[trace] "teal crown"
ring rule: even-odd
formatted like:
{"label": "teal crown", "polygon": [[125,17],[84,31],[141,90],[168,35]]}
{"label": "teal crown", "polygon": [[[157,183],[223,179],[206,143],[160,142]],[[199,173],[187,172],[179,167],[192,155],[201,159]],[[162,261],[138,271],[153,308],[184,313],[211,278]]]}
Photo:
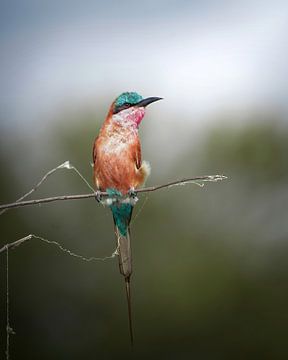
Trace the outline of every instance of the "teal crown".
{"label": "teal crown", "polygon": [[136,104],[142,100],[143,98],[142,96],[135,92],[124,92],[120,96],[119,95],[115,101],[115,106],[120,107],[125,104],[129,104],[132,105]]}

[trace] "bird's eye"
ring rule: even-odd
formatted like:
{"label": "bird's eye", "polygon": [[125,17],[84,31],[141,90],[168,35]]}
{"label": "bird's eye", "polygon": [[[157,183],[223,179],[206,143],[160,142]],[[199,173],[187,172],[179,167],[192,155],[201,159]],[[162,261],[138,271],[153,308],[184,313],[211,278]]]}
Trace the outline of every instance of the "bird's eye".
{"label": "bird's eye", "polygon": [[124,103],[123,106],[125,108],[129,108],[130,106],[130,104],[128,103]]}

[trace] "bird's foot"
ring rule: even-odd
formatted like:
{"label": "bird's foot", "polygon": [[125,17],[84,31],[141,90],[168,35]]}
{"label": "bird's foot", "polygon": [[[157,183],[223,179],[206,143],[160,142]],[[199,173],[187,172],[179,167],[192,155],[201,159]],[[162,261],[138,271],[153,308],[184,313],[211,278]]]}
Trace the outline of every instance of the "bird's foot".
{"label": "bird's foot", "polygon": [[134,198],[137,197],[137,194],[134,187],[130,188],[128,191],[128,195],[130,198]]}
{"label": "bird's foot", "polygon": [[134,188],[130,188],[132,189],[129,189],[128,194],[130,204],[134,206],[138,200],[137,193]]}
{"label": "bird's foot", "polygon": [[95,198],[98,203],[101,203],[102,200],[101,191],[97,190],[96,192],[95,190]]}

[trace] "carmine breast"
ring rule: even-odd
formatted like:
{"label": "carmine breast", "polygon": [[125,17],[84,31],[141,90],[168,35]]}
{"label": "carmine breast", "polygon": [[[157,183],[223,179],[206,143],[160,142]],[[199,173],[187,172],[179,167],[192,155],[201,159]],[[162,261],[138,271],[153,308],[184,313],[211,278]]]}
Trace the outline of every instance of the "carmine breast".
{"label": "carmine breast", "polygon": [[139,157],[138,152],[139,143],[138,136],[131,131],[126,130],[119,133],[115,132],[113,136],[102,136],[100,135],[96,142],[96,150],[97,154],[94,166],[94,176],[97,187],[104,191],[108,188],[113,188],[118,190],[125,194],[133,187],[137,187],[138,183],[136,161],[141,163],[141,159],[136,159]]}

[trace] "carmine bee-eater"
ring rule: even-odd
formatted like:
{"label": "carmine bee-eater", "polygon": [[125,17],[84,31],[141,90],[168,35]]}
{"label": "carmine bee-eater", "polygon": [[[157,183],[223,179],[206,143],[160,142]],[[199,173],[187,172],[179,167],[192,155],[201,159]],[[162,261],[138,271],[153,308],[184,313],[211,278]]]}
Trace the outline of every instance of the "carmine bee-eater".
{"label": "carmine bee-eater", "polygon": [[150,173],[150,164],[141,160],[141,147],[138,132],[139,126],[145,114],[146,106],[162,98],[157,97],[151,97],[145,98],[134,92],[123,92],[112,104],[106,118],[95,141],[93,149],[94,175],[94,180],[97,190],[104,191],[112,196],[106,200],[106,204],[112,209],[119,261],[120,274],[124,275],[128,307],[129,324],[131,343],[133,343],[133,337],[131,311],[130,278],[132,271],[130,237],[130,233],[129,224],[131,219],[133,207],[136,203],[134,190],[143,185],[147,177]]}

